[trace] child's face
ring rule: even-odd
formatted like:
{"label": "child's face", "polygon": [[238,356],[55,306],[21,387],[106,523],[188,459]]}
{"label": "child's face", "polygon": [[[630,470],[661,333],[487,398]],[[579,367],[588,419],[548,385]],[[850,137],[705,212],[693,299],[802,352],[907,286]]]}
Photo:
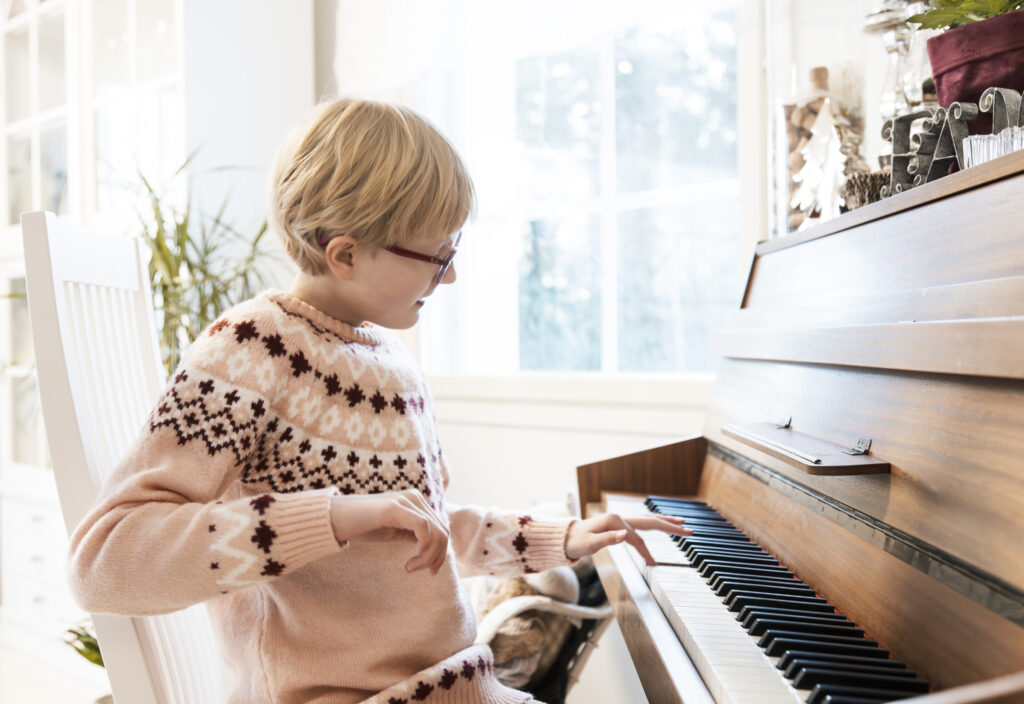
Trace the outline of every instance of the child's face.
{"label": "child's face", "polygon": [[[420,260],[392,252],[381,248],[376,247],[359,252],[354,277],[362,292],[360,303],[360,318],[391,329],[408,329],[418,321],[419,312],[438,284],[436,280],[439,269],[439,264]],[[403,243],[402,249],[443,260],[451,251],[455,242],[456,234],[449,238],[440,242],[435,238],[423,237]],[[456,280],[455,266],[452,262],[441,280],[440,284],[450,284]]]}

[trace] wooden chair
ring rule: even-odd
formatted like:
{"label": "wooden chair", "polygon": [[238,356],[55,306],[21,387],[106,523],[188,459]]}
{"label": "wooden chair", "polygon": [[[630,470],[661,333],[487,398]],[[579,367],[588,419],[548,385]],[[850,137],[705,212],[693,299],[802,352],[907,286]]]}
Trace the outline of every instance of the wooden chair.
{"label": "wooden chair", "polygon": [[[149,248],[142,240],[90,231],[43,211],[22,214],[28,300],[42,406],[61,509],[70,534],[92,505],[102,485],[143,426],[166,380],[157,342],[148,269]],[[226,674],[205,605],[201,604],[169,615],[133,618],[96,614],[93,619],[116,704],[222,704],[226,699]]]}

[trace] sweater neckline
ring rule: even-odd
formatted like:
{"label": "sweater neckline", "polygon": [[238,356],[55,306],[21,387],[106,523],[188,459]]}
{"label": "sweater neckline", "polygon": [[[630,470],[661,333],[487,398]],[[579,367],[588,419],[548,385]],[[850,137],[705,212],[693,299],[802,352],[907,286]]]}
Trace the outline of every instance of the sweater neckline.
{"label": "sweater neckline", "polygon": [[367,323],[357,327],[331,316],[289,292],[273,289],[267,289],[262,295],[267,299],[275,303],[288,312],[296,315],[305,319],[315,328],[329,332],[346,341],[372,346],[380,345],[383,340],[380,330],[374,325]]}

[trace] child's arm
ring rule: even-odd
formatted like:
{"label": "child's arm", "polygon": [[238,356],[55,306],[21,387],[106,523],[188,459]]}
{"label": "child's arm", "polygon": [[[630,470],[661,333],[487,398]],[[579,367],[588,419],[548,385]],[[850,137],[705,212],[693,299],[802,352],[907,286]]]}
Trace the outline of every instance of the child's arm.
{"label": "child's arm", "polygon": [[572,519],[541,519],[526,514],[505,512],[473,506],[449,506],[450,539],[460,572],[463,576],[486,575],[509,576],[543,571],[570,562],[565,550],[567,533]]}
{"label": "child's arm", "polygon": [[189,354],[166,387],[141,432],[105,486],[95,505],[73,532],[70,548],[69,579],[78,601],[87,611],[133,615],[164,613],[269,580],[342,549],[332,530],[330,505],[335,488],[290,493],[270,493],[227,500],[218,500],[249,463],[264,434],[273,435],[278,430],[267,398],[243,386],[213,376],[192,363]]}
{"label": "child's arm", "polygon": [[451,541],[461,573],[466,576],[483,574],[505,576],[537,572],[580,559],[610,545],[626,542],[635,547],[650,565],[655,562],[636,530],[659,530],[669,533],[685,535],[692,532],[684,527],[681,519],[658,516],[631,517],[628,522],[617,514],[607,514],[584,520],[571,519],[553,520],[538,519],[524,514],[498,512],[477,507],[448,507],[451,526]]}

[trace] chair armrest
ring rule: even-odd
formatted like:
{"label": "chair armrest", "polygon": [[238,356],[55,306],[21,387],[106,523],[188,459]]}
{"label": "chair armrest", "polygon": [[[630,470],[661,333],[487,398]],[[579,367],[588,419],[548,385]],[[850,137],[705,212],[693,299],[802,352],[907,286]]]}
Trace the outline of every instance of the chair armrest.
{"label": "chair armrest", "polygon": [[476,643],[487,644],[493,639],[501,625],[509,619],[525,611],[532,610],[550,612],[572,618],[599,620],[609,619],[613,613],[610,604],[597,607],[590,607],[562,602],[543,595],[528,595],[510,598],[500,603],[479,622]]}

